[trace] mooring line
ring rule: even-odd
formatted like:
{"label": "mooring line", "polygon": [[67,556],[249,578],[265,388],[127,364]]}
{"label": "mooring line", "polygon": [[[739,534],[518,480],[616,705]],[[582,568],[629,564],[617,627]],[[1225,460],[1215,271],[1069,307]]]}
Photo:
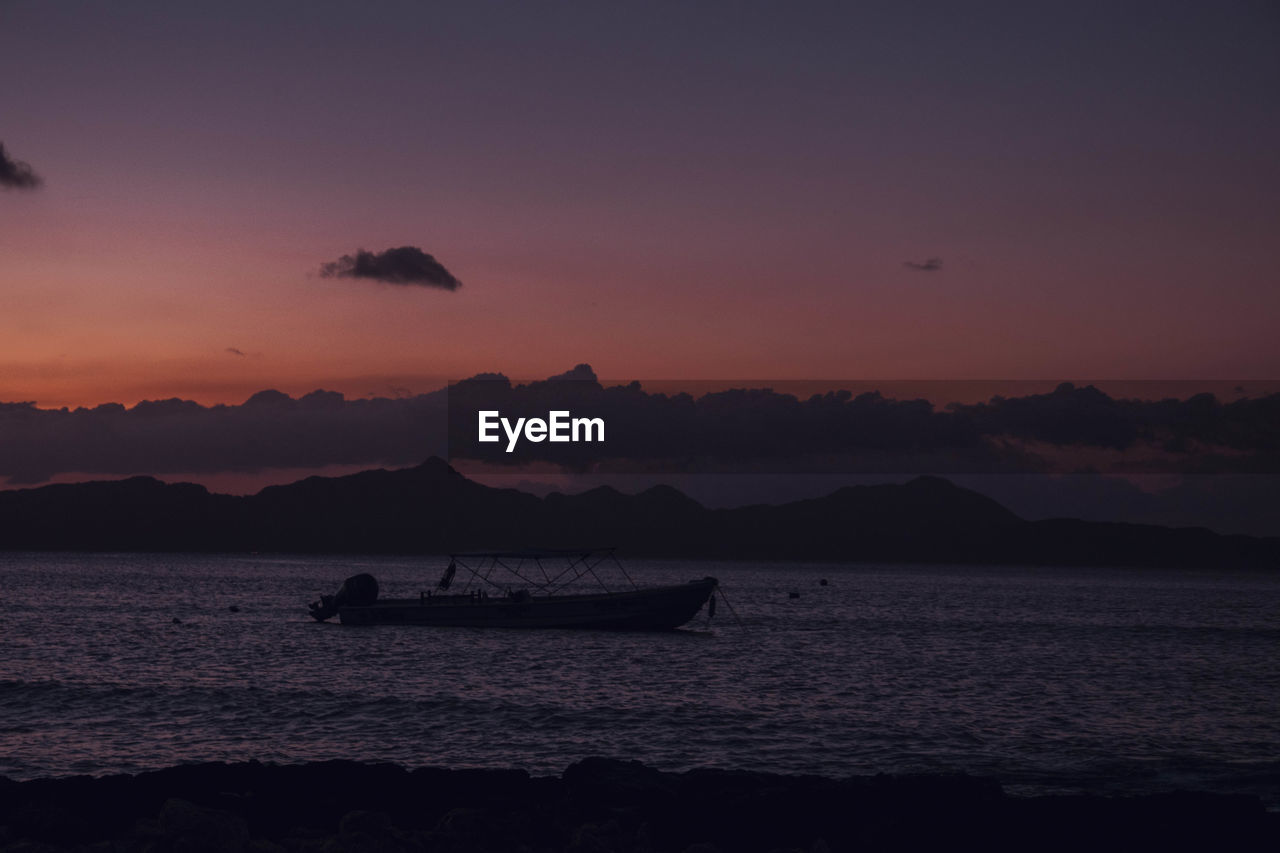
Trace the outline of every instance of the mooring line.
{"label": "mooring line", "polygon": [[739,627],[746,627],[725,595],[722,587],[717,583],[716,590],[734,618]]}

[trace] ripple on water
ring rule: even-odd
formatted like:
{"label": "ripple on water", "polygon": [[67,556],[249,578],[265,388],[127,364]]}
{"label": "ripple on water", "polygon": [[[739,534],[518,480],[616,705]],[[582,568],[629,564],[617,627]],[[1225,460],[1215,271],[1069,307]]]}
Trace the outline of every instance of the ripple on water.
{"label": "ripple on water", "polygon": [[[712,629],[661,635],[394,628],[355,629],[309,622],[303,604],[357,569],[341,560],[139,555],[3,555],[0,572],[7,603],[0,631],[0,772],[20,778],[54,774],[126,772],[195,760],[359,758],[462,767],[516,766],[549,774],[590,753],[637,759],[668,769],[713,766],[824,774],[961,770],[999,776],[1018,790],[1156,791],[1176,785],[1258,793],[1280,805],[1280,659],[1280,579],[1258,574],[923,567],[728,565],[658,562],[629,567],[638,581],[660,583],[716,574],[728,589],[742,628],[721,613]],[[362,560],[390,594],[415,592],[424,572],[410,561]]]}

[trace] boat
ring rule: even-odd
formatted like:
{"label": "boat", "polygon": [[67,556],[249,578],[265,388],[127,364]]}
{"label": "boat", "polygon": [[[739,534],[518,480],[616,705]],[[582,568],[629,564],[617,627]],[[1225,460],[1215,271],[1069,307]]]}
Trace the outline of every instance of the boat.
{"label": "boat", "polygon": [[[639,588],[614,555],[614,548],[453,553],[436,587],[411,598],[380,598],[377,580],[367,572],[348,578],[337,592],[310,604],[310,614],[321,623],[336,615],[343,625],[415,625],[464,627],[539,628],[575,628],[605,630],[670,631],[687,624],[707,605],[708,618],[714,614],[717,579],[709,576],[683,584]],[[628,588],[612,591],[602,578],[607,562],[619,571]]]}

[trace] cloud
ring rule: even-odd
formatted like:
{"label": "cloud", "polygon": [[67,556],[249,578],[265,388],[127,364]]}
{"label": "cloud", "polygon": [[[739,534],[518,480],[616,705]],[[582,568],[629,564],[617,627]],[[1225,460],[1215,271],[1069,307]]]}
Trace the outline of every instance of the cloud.
{"label": "cloud", "polygon": [[[927,400],[889,399],[878,393],[833,392],[805,397],[759,387],[730,389],[695,396],[646,393],[639,384],[603,387],[599,382],[535,382],[514,387],[510,382],[475,381],[451,387],[449,444],[455,465],[467,459],[510,465],[544,461],[580,470],[646,472],[731,471],[793,473],[1038,473],[1092,471],[1115,473],[1280,473],[1280,395],[1222,403],[1207,392],[1186,399],[1146,400],[1112,398],[1095,387],[1063,383],[1052,392],[935,409]],[[587,412],[611,425],[607,445],[557,445],[528,442],[513,447],[477,443],[474,411],[497,410],[508,418],[544,416],[549,411]]]}
{"label": "cloud", "polygon": [[453,291],[461,287],[461,282],[431,255],[416,247],[405,246],[376,253],[361,249],[354,255],[344,255],[337,261],[323,264],[320,271],[321,278],[357,278],[368,279],[396,285],[430,287]]}
{"label": "cloud", "polygon": [[233,347],[227,347],[225,350],[226,353],[241,357],[243,357],[247,354],[237,348]]}
{"label": "cloud", "polygon": [[584,363],[580,363],[570,370],[560,374],[549,377],[547,381],[578,381],[597,382],[598,379],[594,371],[589,364]]}
{"label": "cloud", "polygon": [[0,484],[35,484],[69,472],[83,475],[244,473],[283,468],[313,469],[335,464],[374,467],[415,464],[432,455],[443,455],[448,449],[443,442],[444,392],[396,399],[379,398],[347,400],[339,393],[319,391],[296,399],[276,390],[263,390],[239,405],[205,405],[179,399],[144,401],[130,408],[117,404],[75,409],[41,409],[30,403],[0,403]]}
{"label": "cloud", "polygon": [[925,400],[896,400],[874,393],[832,392],[804,397],[755,386],[700,395],[649,393],[638,384],[603,386],[585,364],[554,380],[515,384],[499,374],[479,375],[445,390],[414,395],[398,387],[390,395],[350,400],[335,392],[317,391],[296,399],[277,390],[260,391],[241,404],[207,406],[179,399],[144,401],[130,408],[117,404],[75,409],[40,409],[33,403],[0,403],[0,485],[40,483],[58,475],[205,474],[360,465],[368,467],[417,464],[429,456],[457,452],[476,437],[476,409],[499,409],[504,417],[539,416],[558,409],[605,419],[609,426],[607,445],[572,445],[524,442],[496,462],[564,464],[581,471],[598,459],[614,461],[613,471],[675,473],[698,471],[800,473],[1068,473],[1086,468],[1113,473],[1280,473],[1280,395],[1223,402],[1207,394],[1150,401],[1113,398],[1095,388],[1063,384],[1052,392],[936,409]]}
{"label": "cloud", "polygon": [[8,189],[35,189],[42,185],[43,181],[31,168],[27,163],[12,159],[6,151],[4,145],[0,142],[0,187]]}
{"label": "cloud", "polygon": [[918,271],[929,272],[939,271],[942,267],[942,259],[938,257],[930,257],[922,263],[907,261],[902,262],[904,266]]}

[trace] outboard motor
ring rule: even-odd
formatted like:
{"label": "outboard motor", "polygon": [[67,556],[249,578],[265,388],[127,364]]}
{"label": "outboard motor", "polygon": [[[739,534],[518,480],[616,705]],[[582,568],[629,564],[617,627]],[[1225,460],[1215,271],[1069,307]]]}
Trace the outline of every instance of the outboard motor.
{"label": "outboard motor", "polygon": [[338,613],[339,608],[346,606],[367,606],[376,602],[379,592],[378,582],[371,574],[362,573],[347,578],[336,594],[329,596],[321,596],[320,600],[309,605],[311,615],[318,621],[323,621]]}
{"label": "outboard motor", "polygon": [[438,589],[443,590],[447,590],[454,580],[456,573],[456,561],[452,559],[451,560],[438,583]]}

